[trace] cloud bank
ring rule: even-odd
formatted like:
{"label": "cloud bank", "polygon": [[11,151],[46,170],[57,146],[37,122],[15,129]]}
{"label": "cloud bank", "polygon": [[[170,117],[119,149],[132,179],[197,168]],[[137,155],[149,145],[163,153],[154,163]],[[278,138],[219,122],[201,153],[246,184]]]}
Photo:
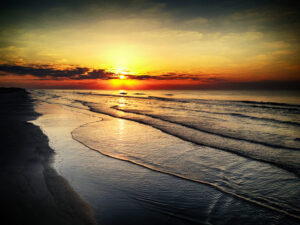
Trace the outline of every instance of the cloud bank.
{"label": "cloud bank", "polygon": [[[30,75],[44,80],[47,79],[63,80],[67,79],[76,80],[98,79],[102,80],[119,79],[119,74],[108,71],[104,69],[92,69],[85,67],[79,67],[63,69],[58,69],[45,65],[41,67],[26,66],[12,65],[7,65],[3,64],[5,65],[0,65],[0,71],[4,72],[0,74],[0,76],[16,75],[21,76]],[[191,75],[171,73],[170,74],[154,75],[132,75],[130,74],[126,75],[126,79],[139,80],[192,80],[196,81],[198,80],[215,81],[219,81],[223,79],[215,77],[208,77],[204,78],[203,75]]]}

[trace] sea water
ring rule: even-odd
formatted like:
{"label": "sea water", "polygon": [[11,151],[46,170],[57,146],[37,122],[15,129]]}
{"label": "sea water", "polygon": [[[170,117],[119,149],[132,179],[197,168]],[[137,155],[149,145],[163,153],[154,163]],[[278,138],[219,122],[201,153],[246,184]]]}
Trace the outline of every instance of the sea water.
{"label": "sea water", "polygon": [[[98,118],[75,125],[69,132],[72,138],[83,145],[104,155],[129,162],[141,167],[147,168],[159,173],[168,174],[183,183],[181,189],[170,187],[170,193],[186,190],[175,204],[182,207],[186,213],[170,210],[171,206],[159,211],[182,218],[187,223],[240,224],[243,217],[248,223],[277,224],[283,222],[293,224],[300,218],[300,117],[299,93],[287,91],[283,92],[253,91],[130,91],[126,92],[108,91],[60,90],[33,90],[33,96],[40,101],[65,107],[78,113],[91,112]],[[139,195],[136,191],[132,198],[142,202],[149,201],[156,209],[169,204],[166,192],[160,200],[155,197],[156,192]],[[184,205],[190,201],[192,192],[195,199],[202,199],[192,203],[195,212]],[[151,187],[155,184],[135,185],[128,190],[136,189],[141,190],[147,186]],[[92,166],[93,176],[88,177],[95,182],[97,178],[97,166]],[[97,158],[89,160],[88,165],[97,165],[90,161],[97,161]],[[193,182],[193,188],[187,188],[187,182]],[[173,182],[168,180],[164,183],[168,185]],[[134,179],[128,174],[128,179]]]}

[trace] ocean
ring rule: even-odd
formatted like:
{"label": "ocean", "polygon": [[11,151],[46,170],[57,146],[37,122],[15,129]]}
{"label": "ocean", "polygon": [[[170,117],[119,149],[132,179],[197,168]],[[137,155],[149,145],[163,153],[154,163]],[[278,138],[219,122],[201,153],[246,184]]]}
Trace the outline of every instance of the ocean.
{"label": "ocean", "polygon": [[148,224],[300,224],[300,93],[291,91],[210,91],[188,90],[153,90],[123,91],[85,90],[29,90],[36,101],[36,111],[42,114],[36,122],[49,137],[50,145],[57,154],[54,160],[54,166],[71,184],[78,193],[91,205],[100,224],[112,225],[118,224]]}

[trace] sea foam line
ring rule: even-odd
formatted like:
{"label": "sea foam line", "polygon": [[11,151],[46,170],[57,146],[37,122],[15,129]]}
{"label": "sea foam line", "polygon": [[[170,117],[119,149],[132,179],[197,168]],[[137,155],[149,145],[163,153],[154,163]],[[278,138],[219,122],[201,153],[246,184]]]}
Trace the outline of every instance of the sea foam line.
{"label": "sea foam line", "polygon": [[[274,211],[284,214],[293,218],[298,219],[300,220],[300,216],[294,214],[282,209],[276,208],[276,207],[265,204],[258,201],[238,194],[227,190],[221,187],[205,181],[191,178],[188,178],[184,176],[179,174],[173,173],[169,171],[158,169],[152,166],[143,164],[125,157],[123,157],[112,155],[99,149],[93,147],[80,140],[80,139],[81,138],[76,135],[76,131],[81,128],[97,122],[88,122],[90,123],[83,124],[80,126],[74,129],[71,133],[72,138],[83,145],[90,149],[99,153],[105,156],[116,159],[128,162],[151,170],[154,171],[170,175],[179,178],[189,181],[199,183],[206,185],[207,185],[224,193],[229,194],[235,197],[255,204]],[[97,121],[100,122],[102,121]]]}

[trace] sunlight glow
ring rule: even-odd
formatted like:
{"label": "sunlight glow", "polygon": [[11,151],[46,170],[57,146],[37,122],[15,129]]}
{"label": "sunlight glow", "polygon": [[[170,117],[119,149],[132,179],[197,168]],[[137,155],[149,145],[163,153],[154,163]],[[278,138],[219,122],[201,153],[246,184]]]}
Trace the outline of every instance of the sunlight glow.
{"label": "sunlight glow", "polygon": [[127,78],[123,75],[119,75],[119,78],[121,79],[125,79]]}
{"label": "sunlight glow", "polygon": [[111,79],[113,80],[109,80],[109,85],[110,89],[125,89],[123,90],[133,89],[137,87],[138,83],[139,82],[135,80],[125,79]]}

